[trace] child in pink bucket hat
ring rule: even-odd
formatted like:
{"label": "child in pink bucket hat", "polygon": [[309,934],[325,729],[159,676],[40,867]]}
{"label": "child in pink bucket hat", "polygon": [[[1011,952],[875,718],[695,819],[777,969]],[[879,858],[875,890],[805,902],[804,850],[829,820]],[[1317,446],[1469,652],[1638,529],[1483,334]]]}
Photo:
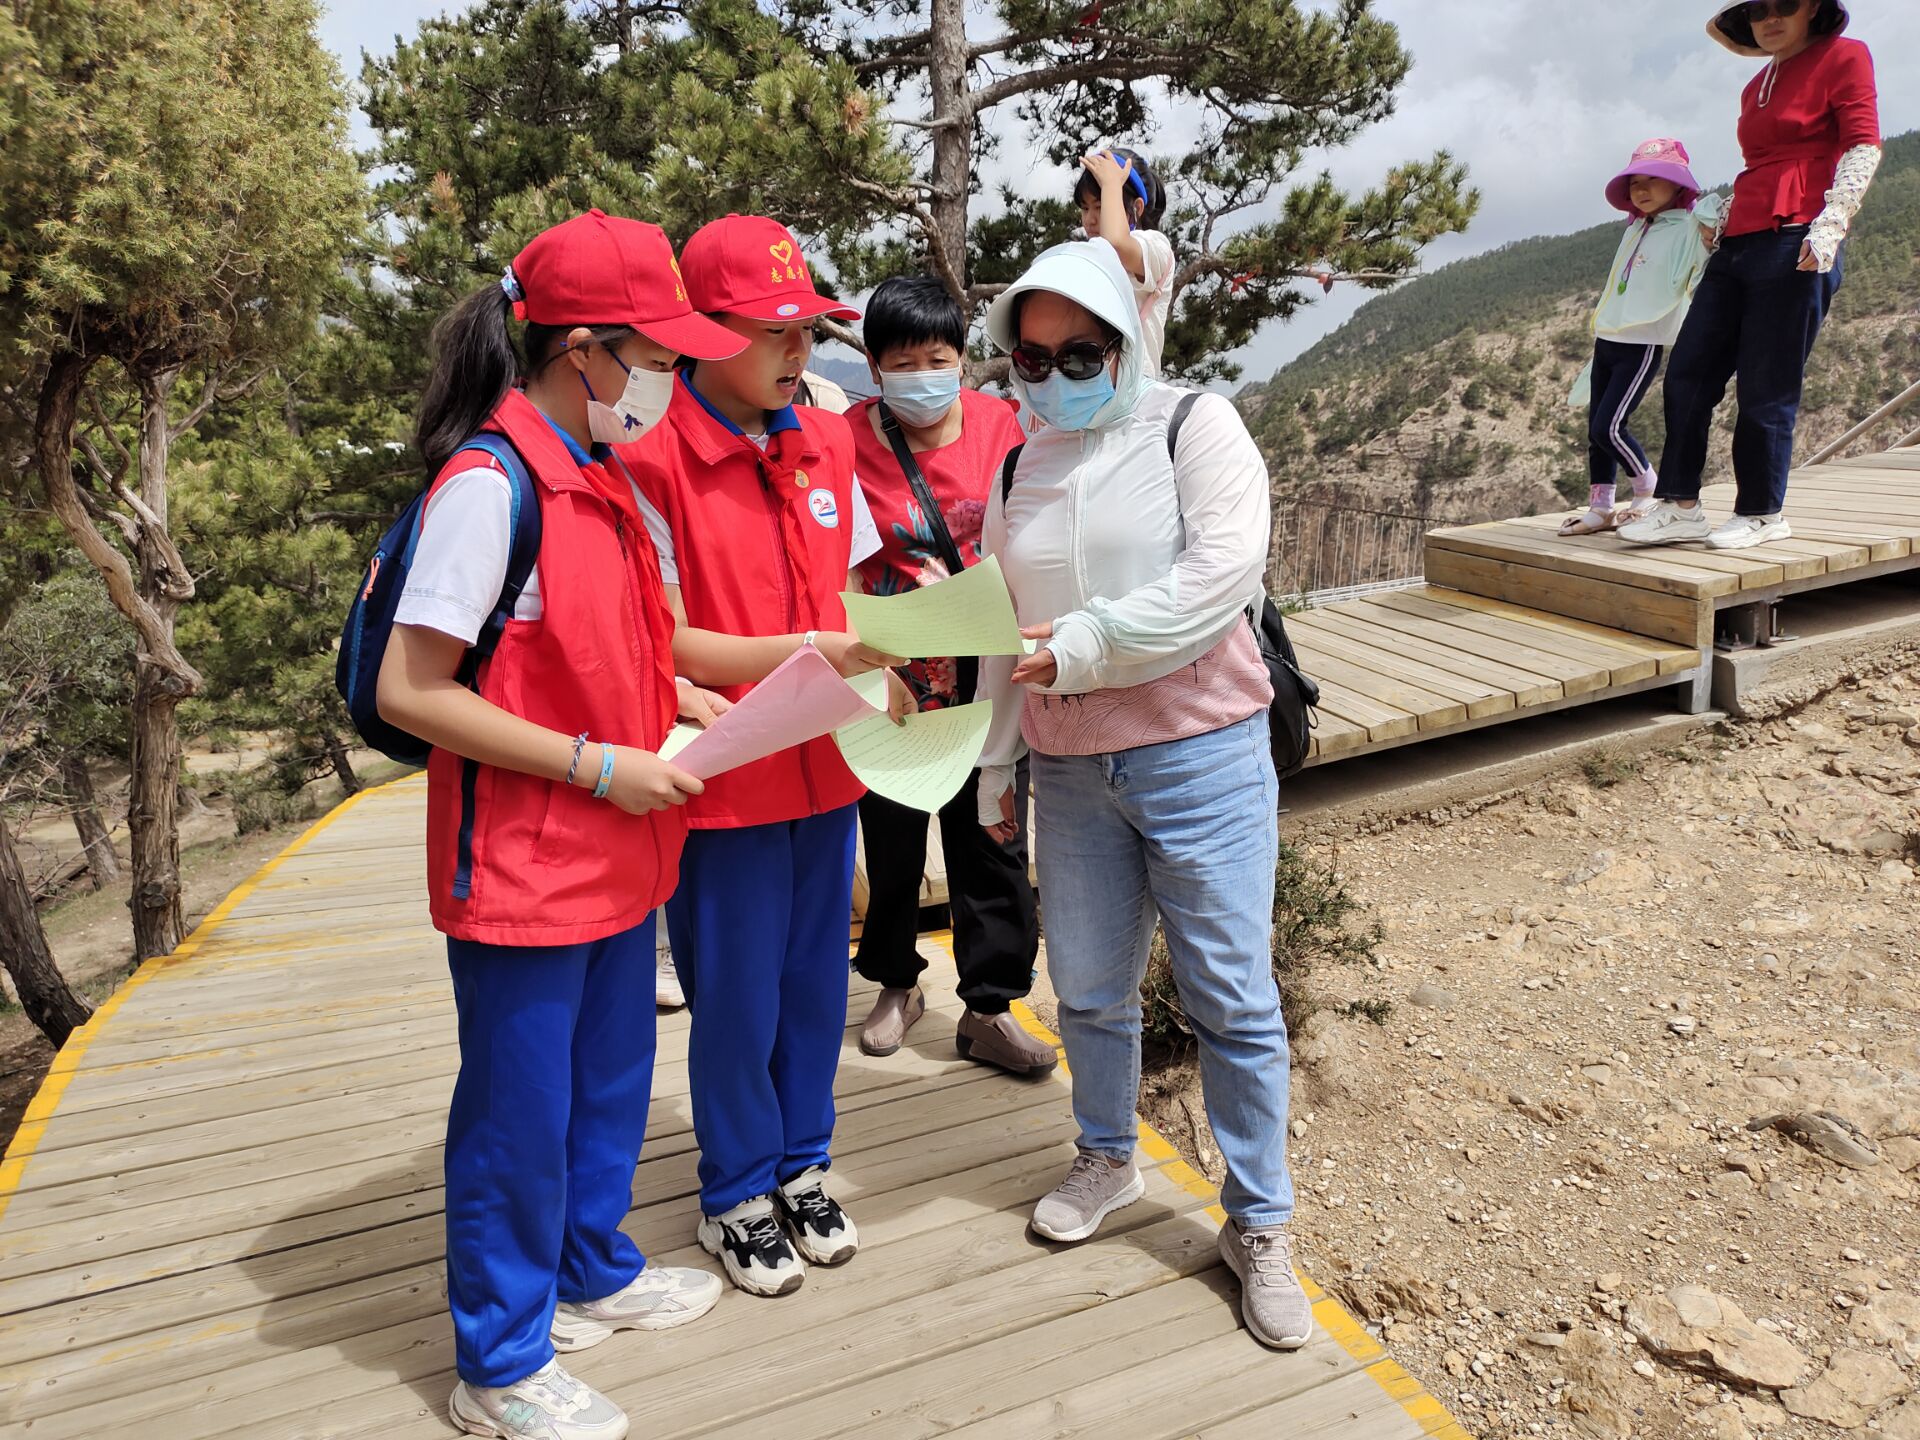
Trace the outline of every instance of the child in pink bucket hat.
{"label": "child in pink bucket hat", "polygon": [[[1653,384],[1665,349],[1676,339],[1726,213],[1721,197],[1701,194],[1685,146],[1677,139],[1655,138],[1638,145],[1627,165],[1606,184],[1607,202],[1633,217],[1622,237],[1593,318],[1594,360],[1576,383],[1569,403],[1588,405],[1589,507],[1560,525],[1561,536],[1581,536],[1611,530],[1653,508],[1657,477],[1643,449],[1626,424]],[[1634,498],[1623,518],[1615,510],[1617,475],[1623,465],[1632,479]]]}

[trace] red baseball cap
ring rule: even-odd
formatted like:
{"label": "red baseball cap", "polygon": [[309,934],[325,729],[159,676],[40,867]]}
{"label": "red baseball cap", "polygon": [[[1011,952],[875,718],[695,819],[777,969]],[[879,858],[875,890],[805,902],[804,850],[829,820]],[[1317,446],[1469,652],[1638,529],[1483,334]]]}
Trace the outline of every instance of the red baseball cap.
{"label": "red baseball cap", "polygon": [[683,252],[686,286],[694,308],[704,313],[727,313],[775,323],[828,316],[844,320],[858,320],[860,311],[817,292],[794,236],[783,226],[768,217],[731,214],[704,226],[688,240]]}
{"label": "red baseball cap", "polygon": [[595,209],[537,234],[515,258],[502,282],[518,317],[545,325],[627,325],[671,350],[703,360],[727,359],[745,349],[747,340],[694,310],[665,232],[655,225],[609,215]]}

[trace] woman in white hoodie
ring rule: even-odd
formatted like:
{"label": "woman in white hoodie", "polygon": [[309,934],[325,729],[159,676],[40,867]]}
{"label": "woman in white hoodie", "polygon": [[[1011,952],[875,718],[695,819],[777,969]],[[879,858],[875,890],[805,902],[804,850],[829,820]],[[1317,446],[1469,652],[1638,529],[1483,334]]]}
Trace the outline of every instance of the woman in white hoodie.
{"label": "woman in white hoodie", "polygon": [[[1012,356],[1015,394],[1045,425],[1020,451],[1009,485],[990,494],[983,541],[1003,566],[1026,635],[1043,642],[1030,658],[983,660],[979,693],[997,702],[979,786],[983,825],[1010,832],[1013,765],[1030,746],[1048,962],[1073,1084],[1080,1153],[1065,1179],[1035,1207],[1033,1229],[1052,1240],[1081,1241],[1145,1190],[1134,1156],[1141,1031],[1140,987],[1156,917],[1166,934],[1184,1010],[1199,1042],[1207,1112],[1227,1170],[1221,1252],[1241,1279],[1247,1328],[1274,1348],[1297,1348],[1311,1336],[1311,1310],[1291,1267],[1293,1193],[1285,1159],[1289,1049],[1270,957],[1278,804],[1266,713],[1273,695],[1247,616],[1262,595],[1271,521],[1266,469],[1236,410],[1224,396],[1187,394],[1146,377],[1132,285],[1111,245],[1098,240],[1053,246],[990,309],[989,336]],[[1168,429],[1187,400],[1175,445]]]}

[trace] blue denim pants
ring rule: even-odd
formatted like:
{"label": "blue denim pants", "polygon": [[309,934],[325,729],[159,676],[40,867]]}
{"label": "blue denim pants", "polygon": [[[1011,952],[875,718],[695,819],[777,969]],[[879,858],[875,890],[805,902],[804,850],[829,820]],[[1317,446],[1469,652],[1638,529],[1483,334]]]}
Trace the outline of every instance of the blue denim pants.
{"label": "blue denim pants", "polygon": [[1735,380],[1738,415],[1731,449],[1737,489],[1735,511],[1740,516],[1775,515],[1783,510],[1807,359],[1842,279],[1844,249],[1828,275],[1796,269],[1807,226],[1797,226],[1726,238],[1707,265],[1682,330],[1670,354],[1664,396],[1667,436],[1656,493],[1661,499],[1690,500],[1698,498],[1709,450],[1711,422],[1730,380]]}
{"label": "blue denim pants", "polygon": [[1290,1052],[1270,955],[1277,851],[1277,789],[1265,713],[1205,735],[1101,756],[1033,756],[1037,856],[1047,955],[1072,1082],[1080,1148],[1114,1159],[1134,1152],[1141,1048],[1141,985],[1156,917],[1163,923],[1181,1003],[1198,1042],[1204,1103],[1228,1173],[1221,1198],[1228,1215],[1254,1226],[1284,1223],[1295,1204],[1285,1155]]}

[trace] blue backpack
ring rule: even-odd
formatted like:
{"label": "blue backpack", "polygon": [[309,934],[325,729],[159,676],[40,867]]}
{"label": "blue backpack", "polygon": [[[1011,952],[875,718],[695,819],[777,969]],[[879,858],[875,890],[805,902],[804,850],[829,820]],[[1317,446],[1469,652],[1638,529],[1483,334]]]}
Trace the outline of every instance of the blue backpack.
{"label": "blue backpack", "polygon": [[[397,762],[423,766],[432,746],[381,718],[376,705],[377,682],[420,532],[429,489],[422,490],[381,538],[370,563],[365,580],[345,619],[336,667],[336,685],[358,733],[369,746]],[[525,463],[505,436],[484,432],[463,445],[461,452],[483,451],[500,462],[511,482],[510,541],[507,574],[499,599],[456,674],[462,685],[475,688],[479,666],[492,654],[528,580],[540,548],[542,527],[537,491]]]}

